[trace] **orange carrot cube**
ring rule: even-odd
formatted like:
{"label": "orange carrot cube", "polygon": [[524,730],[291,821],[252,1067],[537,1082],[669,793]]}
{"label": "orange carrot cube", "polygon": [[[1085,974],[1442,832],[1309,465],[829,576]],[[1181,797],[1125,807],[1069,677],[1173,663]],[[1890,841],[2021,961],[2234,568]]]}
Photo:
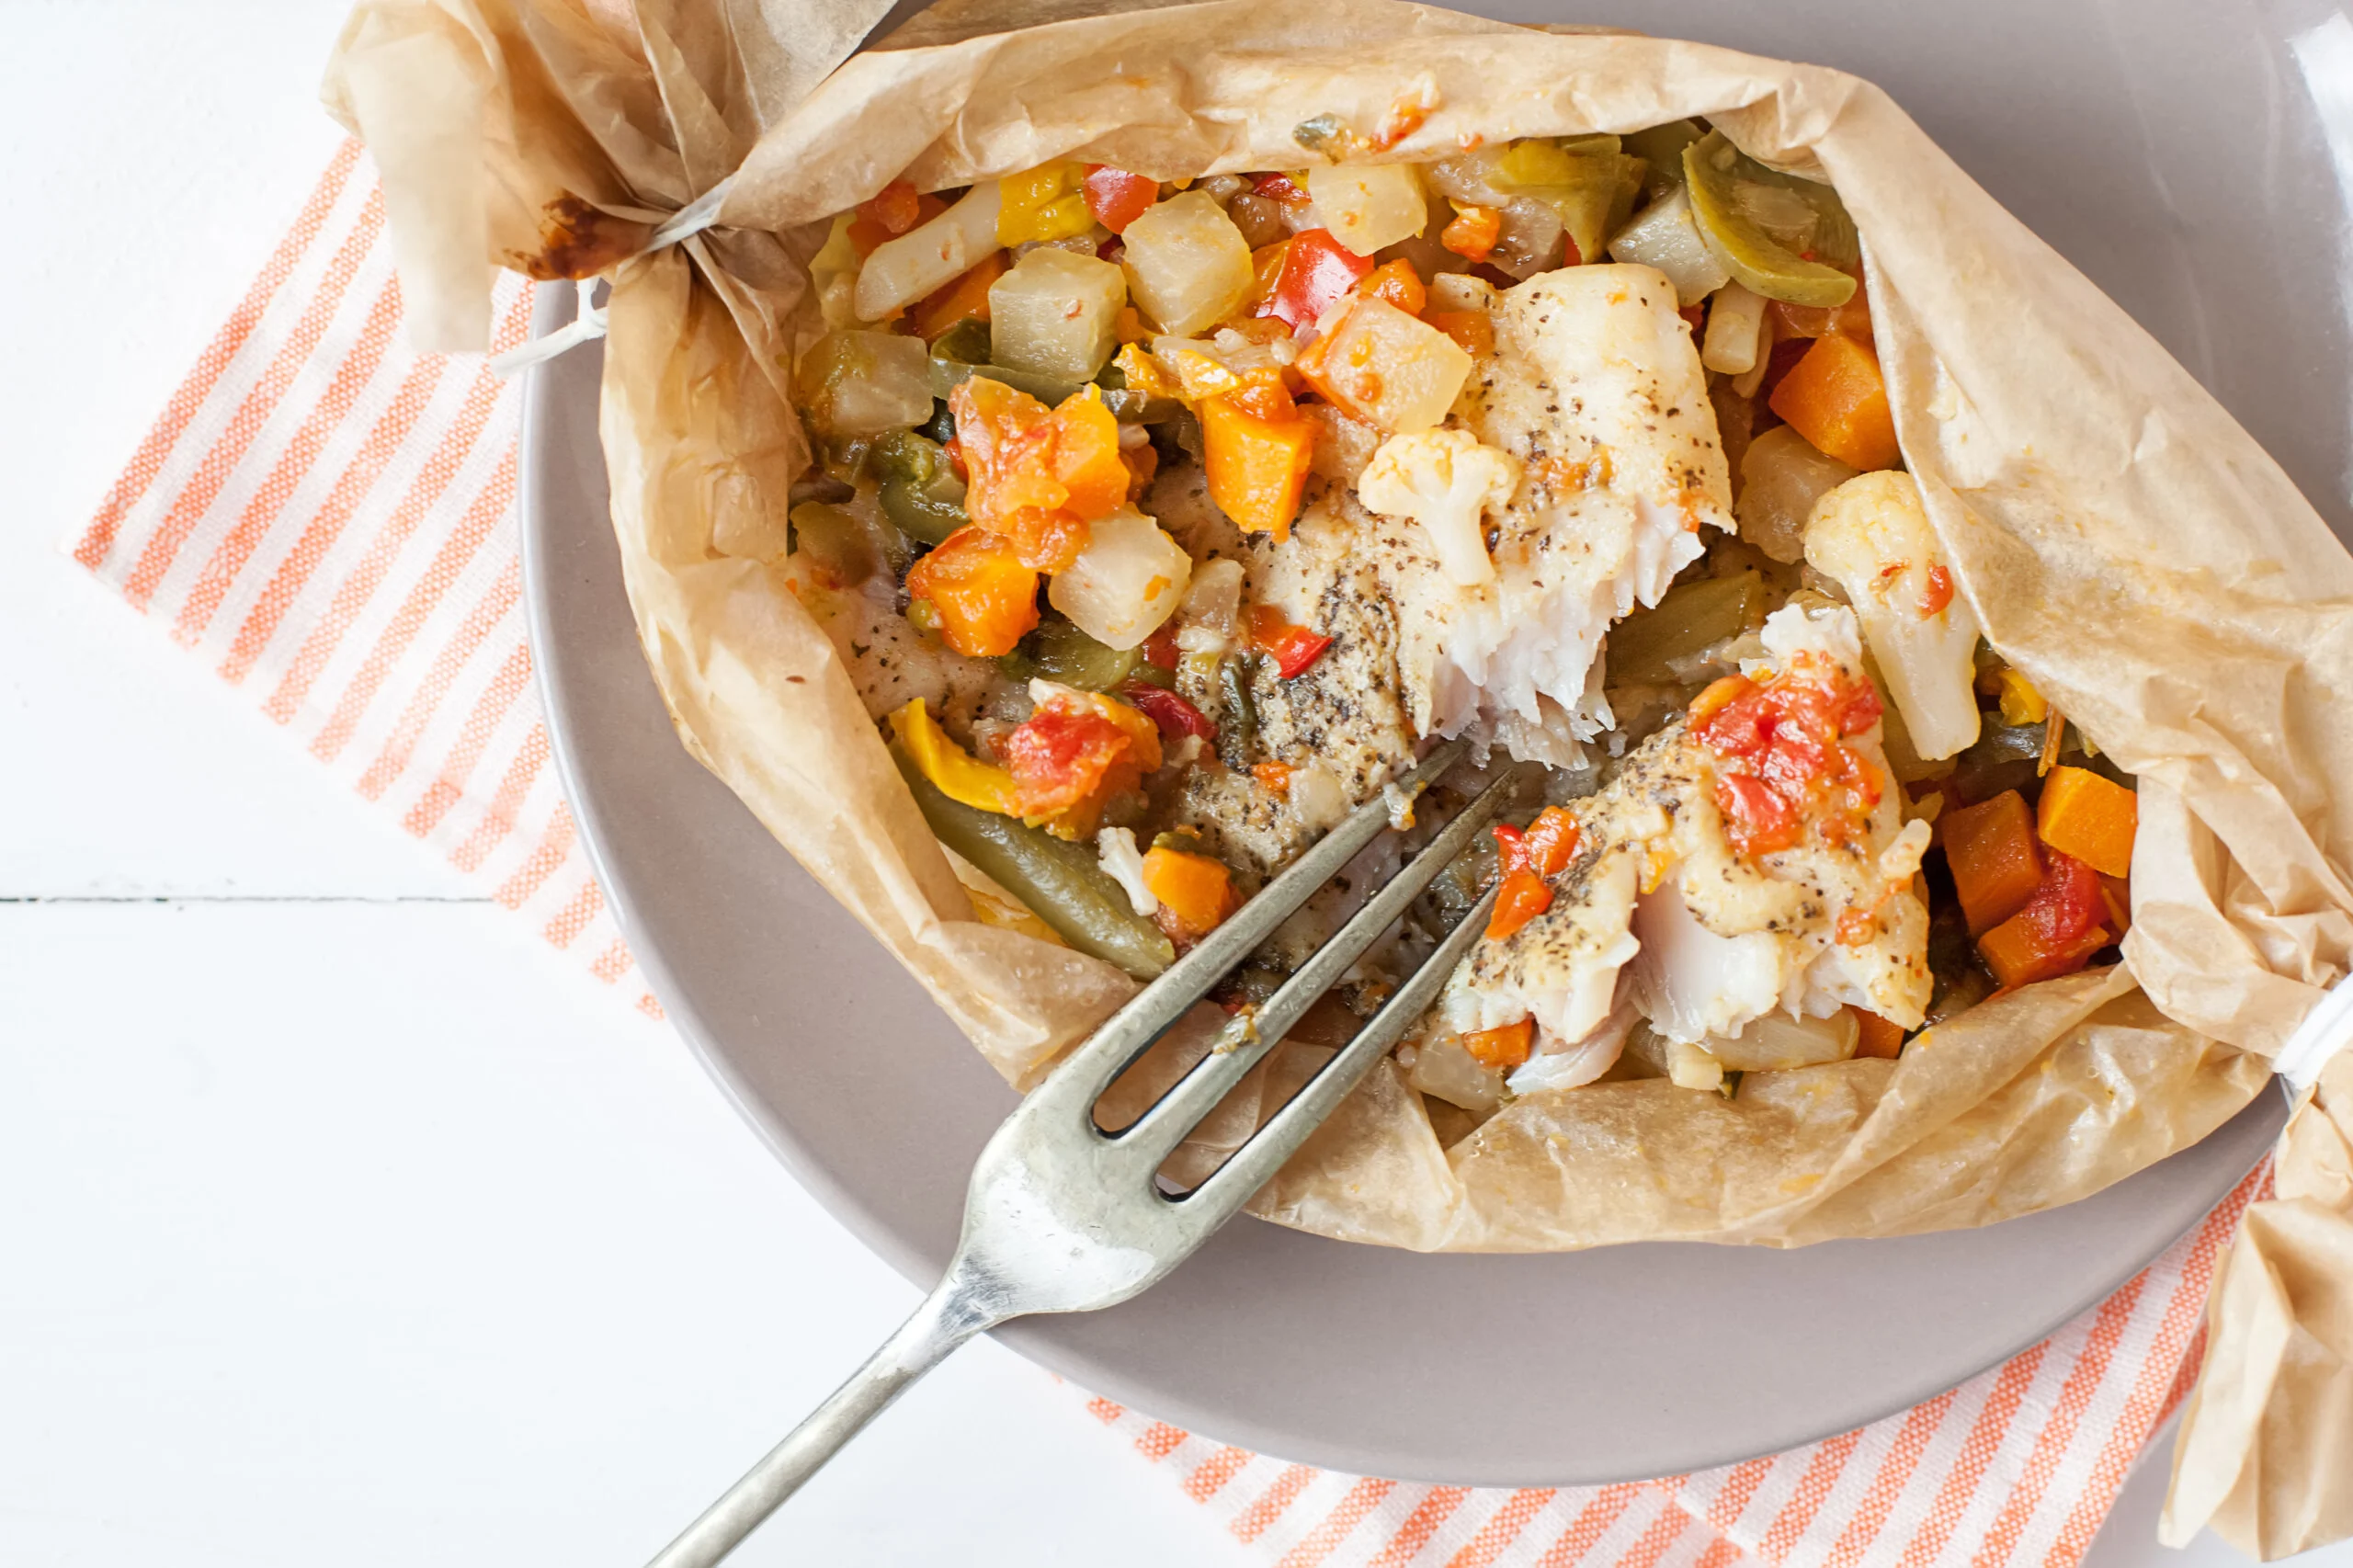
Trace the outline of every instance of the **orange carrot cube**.
{"label": "orange carrot cube", "polygon": [[1265,418],[1244,408],[1237,393],[1202,399],[1196,407],[1202,425],[1207,484],[1211,499],[1245,531],[1270,532],[1278,541],[1286,539],[1298,508],[1312,459],[1316,426],[1313,421],[1295,414],[1287,418]]}
{"label": "orange carrot cube", "polygon": [[1533,1029],[1532,1018],[1524,1018],[1515,1023],[1489,1029],[1469,1032],[1461,1037],[1461,1042],[1469,1054],[1483,1066],[1496,1070],[1506,1070],[1526,1063],[1530,1052]]}
{"label": "orange carrot cube", "polygon": [[1173,939],[1196,942],[1222,923],[1233,906],[1230,872],[1222,863],[1210,857],[1156,846],[1144,854],[1142,872],[1146,887],[1159,902],[1158,919]]}
{"label": "orange carrot cube", "polygon": [[1817,449],[1856,469],[1869,471],[1894,467],[1901,456],[1881,369],[1870,344],[1844,335],[1821,336],[1775,388],[1768,401],[1772,410]]}
{"label": "orange carrot cube", "polygon": [[1943,812],[1938,823],[1947,857],[1972,935],[1979,935],[2012,917],[2027,902],[2041,880],[2042,867],[2030,812],[2018,790],[2009,790],[1976,805]]}
{"label": "orange carrot cube", "polygon": [[2062,765],[2052,768],[2044,782],[2038,811],[2038,831],[2044,843],[2089,864],[2107,877],[2128,876],[2137,824],[2137,793],[2087,769]]}
{"label": "orange carrot cube", "polygon": [[928,604],[937,631],[953,651],[972,657],[997,657],[1011,652],[1022,636],[1039,624],[1037,572],[1022,563],[1015,548],[1004,539],[973,526],[959,529],[914,565],[905,578],[912,603]]}
{"label": "orange carrot cube", "polygon": [[1978,940],[1978,949],[2004,991],[2076,971],[2096,953],[2117,939],[2106,927],[2096,926],[2073,939],[2052,943],[2039,922],[2019,914],[1987,931]]}
{"label": "orange carrot cube", "polygon": [[1856,1057],[1895,1060],[1903,1051],[1906,1031],[1900,1026],[1873,1012],[1859,1007],[1850,1007],[1859,1025]]}

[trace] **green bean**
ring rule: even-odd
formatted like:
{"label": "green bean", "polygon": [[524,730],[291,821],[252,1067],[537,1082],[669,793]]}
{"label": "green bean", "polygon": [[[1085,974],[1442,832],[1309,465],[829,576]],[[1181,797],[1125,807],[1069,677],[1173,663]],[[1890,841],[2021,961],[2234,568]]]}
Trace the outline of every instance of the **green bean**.
{"label": "green bean", "polygon": [[992,346],[992,334],[988,322],[968,317],[951,327],[932,343],[929,352],[934,360],[945,360],[970,365],[983,365],[989,361]]}
{"label": "green bean", "polygon": [[912,539],[937,546],[969,521],[963,505],[965,484],[956,477],[941,446],[914,431],[894,431],[877,440],[870,461],[881,481],[878,501],[887,517]]}
{"label": "green bean", "polygon": [[935,397],[944,399],[972,376],[980,375],[1006,383],[1051,406],[1066,399],[1079,389],[1081,383],[988,364],[987,324],[968,320],[942,335],[930,348],[929,384]]}
{"label": "green bean", "polygon": [[1694,214],[1704,241],[1737,280],[1759,295],[1803,306],[1832,307],[1845,304],[1856,291],[1855,278],[1824,261],[1803,259],[1752,215],[1744,190],[1776,189],[1792,194],[1812,213],[1813,233],[1809,246],[1815,255],[1845,261],[1857,253],[1852,221],[1831,187],[1769,170],[1741,153],[1719,130],[1683,150],[1686,180]]}
{"label": "green bean", "polygon": [[1749,571],[1729,576],[1689,581],[1674,585],[1654,608],[1632,613],[1609,631],[1607,645],[1607,673],[1610,685],[1679,685],[1686,677],[1672,665],[1724,641],[1760,628],[1767,612],[1768,595],[1759,573]]}
{"label": "green bean", "polygon": [[1219,673],[1221,709],[1217,721],[1217,748],[1221,760],[1233,768],[1247,767],[1257,745],[1257,715],[1251,683],[1251,655],[1239,653],[1223,659]]}
{"label": "green bean", "polygon": [[893,756],[933,834],[1019,900],[1075,949],[1109,961],[1138,979],[1156,978],[1175,959],[1173,945],[1151,920],[1135,915],[1126,893],[1086,846],[1063,841],[1017,819],[978,810],[950,800],[921,776],[908,757],[893,746]]}
{"label": "green bean", "polygon": [[1000,667],[1016,678],[1040,677],[1084,691],[1108,693],[1135,673],[1142,659],[1135,650],[1116,650],[1099,642],[1068,620],[1058,617],[1047,619],[1024,639],[1016,651],[999,661]]}

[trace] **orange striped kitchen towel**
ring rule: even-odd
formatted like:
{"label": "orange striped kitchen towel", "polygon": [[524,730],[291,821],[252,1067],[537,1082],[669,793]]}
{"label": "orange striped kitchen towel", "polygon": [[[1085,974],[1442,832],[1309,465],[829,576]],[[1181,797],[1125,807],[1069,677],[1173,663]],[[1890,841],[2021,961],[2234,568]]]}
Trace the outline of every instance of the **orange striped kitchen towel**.
{"label": "orange striped kitchen towel", "polygon": [[[73,556],[200,657],[356,790],[442,855],[642,1011],[660,1016],[589,870],[554,775],[526,642],[514,500],[520,392],[475,364],[406,350],[381,194],[358,142],[346,142],[280,244],[71,549]],[[532,287],[506,274],[496,297],[501,347],[526,337]]]}
{"label": "orange striped kitchen towel", "polygon": [[[514,497],[519,392],[475,362],[417,355],[404,347],[381,198],[358,144],[346,143],[257,280],[191,372],[70,552],[231,683],[360,794],[573,952],[621,999],[659,1016],[591,877],[554,778],[524,628]],[[2099,1308],[2003,1366],[1911,1411],[1799,1450],[1701,1474],[1595,1489],[1485,1491],[1330,1474],[1218,1445],[1097,1400],[1091,1406],[1232,1533],[1238,1561],[1342,1568],[1725,1566],[1754,1557],[1780,1568],[1938,1568],[1954,1564],[2066,1567],[2080,1558],[2146,1438],[2188,1390],[2214,1257],[2255,1187],[2254,1177],[2197,1231]],[[500,349],[523,340],[530,287],[508,278],[497,296]]]}

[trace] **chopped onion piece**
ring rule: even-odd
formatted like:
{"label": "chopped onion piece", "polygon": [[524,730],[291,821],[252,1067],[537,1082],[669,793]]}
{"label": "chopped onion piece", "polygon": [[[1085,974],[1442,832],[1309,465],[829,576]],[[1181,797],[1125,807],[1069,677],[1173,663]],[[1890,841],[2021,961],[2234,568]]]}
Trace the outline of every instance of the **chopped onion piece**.
{"label": "chopped onion piece", "polygon": [[1768,349],[1762,331],[1767,301],[1737,281],[1728,281],[1719,290],[1711,304],[1701,358],[1706,369],[1736,376],[1751,371]]}
{"label": "chopped onion piece", "polygon": [[996,232],[1001,198],[996,181],[976,185],[954,205],[912,231],[878,245],[866,258],[854,289],[854,310],[859,320],[881,321],[947,285],[999,248]]}
{"label": "chopped onion piece", "polygon": [[[1702,239],[1693,217],[1687,190],[1678,184],[1672,192],[1644,210],[1608,243],[1608,255],[1617,261],[1652,267],[1665,276],[1677,290],[1678,304],[1688,308],[1724,288],[1731,276]],[[1711,314],[1710,343],[1715,341]],[[1721,296],[1714,310],[1724,308]],[[1711,362],[1710,369],[1728,369]],[[1753,341],[1755,322],[1749,324]]]}

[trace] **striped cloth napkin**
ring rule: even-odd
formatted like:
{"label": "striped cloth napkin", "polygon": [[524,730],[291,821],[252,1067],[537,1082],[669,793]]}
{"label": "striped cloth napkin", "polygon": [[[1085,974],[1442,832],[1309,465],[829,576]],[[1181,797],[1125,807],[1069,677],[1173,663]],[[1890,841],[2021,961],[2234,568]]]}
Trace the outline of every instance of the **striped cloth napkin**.
{"label": "striped cloth napkin", "polygon": [[[555,779],[525,633],[514,503],[520,390],[468,363],[406,350],[381,197],[358,143],[349,142],[69,552],[233,685],[351,788],[577,959],[622,1003],[661,1017],[591,875]],[[1995,1568],[2009,1562],[2064,1568],[2080,1559],[2147,1438],[2190,1388],[2202,1335],[2200,1309],[2220,1247],[2264,1178],[2256,1176],[2142,1276],[2042,1344],[1919,1407],[1807,1448],[1703,1473],[1604,1487],[1504,1491],[1412,1484],[1330,1473],[1216,1444],[1098,1399],[1086,1406],[1227,1528],[1244,1562],[1357,1568],[1610,1565],[1614,1568],[1720,1568],[1755,1559],[1783,1568]],[[531,288],[510,276],[497,292],[499,349],[524,340]]]}

